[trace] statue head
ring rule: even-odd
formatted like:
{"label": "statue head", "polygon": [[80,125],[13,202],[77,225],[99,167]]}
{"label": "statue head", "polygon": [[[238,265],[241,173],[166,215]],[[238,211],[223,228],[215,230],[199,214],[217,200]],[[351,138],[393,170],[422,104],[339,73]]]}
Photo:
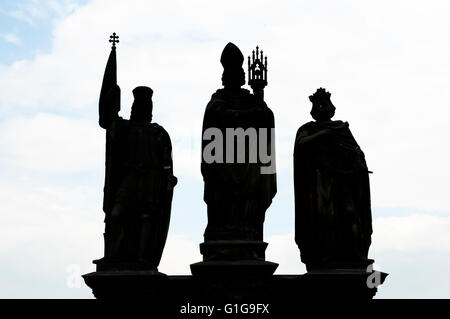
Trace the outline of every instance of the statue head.
{"label": "statue head", "polygon": [[151,88],[144,86],[138,86],[132,91],[134,96],[134,101],[131,110],[130,120],[137,121],[145,121],[151,122],[152,118],[152,108],[153,110],[152,97],[153,91]]}
{"label": "statue head", "polygon": [[244,71],[242,67],[244,59],[244,57],[242,53],[237,46],[230,42],[225,47],[222,53],[220,61],[224,69],[222,77],[222,83],[225,88],[239,88],[245,84],[245,75]]}
{"label": "statue head", "polygon": [[331,93],[327,92],[324,88],[319,88],[313,95],[309,96],[309,98],[313,105],[310,113],[313,118],[317,121],[328,121],[334,116],[335,112],[335,108],[330,99]]}

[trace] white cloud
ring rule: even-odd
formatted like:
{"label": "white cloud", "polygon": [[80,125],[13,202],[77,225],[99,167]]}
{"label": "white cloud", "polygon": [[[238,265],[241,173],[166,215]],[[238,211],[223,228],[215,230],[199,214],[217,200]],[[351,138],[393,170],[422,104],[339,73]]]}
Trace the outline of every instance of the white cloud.
{"label": "white cloud", "polygon": [[62,17],[72,12],[79,7],[78,5],[78,1],[70,0],[57,1],[55,0],[26,0],[15,4],[15,8],[7,12],[8,15],[21,21],[29,24],[32,26],[36,26],[38,20],[40,20],[52,18],[56,16],[56,18]]}
{"label": "white cloud", "polygon": [[36,184],[32,181],[12,179],[8,182],[0,181],[0,199],[2,210],[0,217],[0,259],[2,266],[2,285],[1,298],[70,298],[91,297],[90,290],[83,285],[78,289],[70,289],[66,283],[70,274],[67,270],[69,265],[77,265],[81,274],[93,271],[92,260],[102,256],[102,250],[103,214],[101,210],[101,200],[96,187],[81,185],[71,187],[69,179],[59,183],[48,179],[46,183]]}
{"label": "white cloud", "polygon": [[8,42],[17,45],[21,45],[22,43],[21,39],[16,35],[18,34],[12,33],[9,33],[5,34],[0,34],[0,37],[7,41]]}
{"label": "white cloud", "polygon": [[380,270],[389,274],[384,285],[379,288],[377,298],[450,298],[448,290],[450,280],[448,276],[450,244],[450,217],[436,216],[416,213],[408,216],[400,217],[376,218],[373,224],[374,233],[372,237],[372,245],[369,255],[374,259]]}
{"label": "white cloud", "polygon": [[27,15],[24,10],[12,10],[8,12],[8,15],[15,18],[19,20],[27,23],[31,25],[34,25],[32,18]]}
{"label": "white cloud", "polygon": [[80,120],[48,114],[39,114],[31,118],[14,118],[6,120],[0,128],[0,144],[3,154],[2,164],[12,168],[19,168],[34,171],[65,173],[74,173],[96,169],[101,171],[104,161],[104,132],[94,123],[84,120]]}
{"label": "white cloud", "polygon": [[372,250],[374,254],[391,251],[395,251],[411,253],[413,252],[417,253],[421,252],[428,253],[432,252],[440,254],[450,254],[450,217],[444,217],[422,214],[413,214],[405,217],[396,217],[378,218],[374,220],[373,226],[374,232]]}

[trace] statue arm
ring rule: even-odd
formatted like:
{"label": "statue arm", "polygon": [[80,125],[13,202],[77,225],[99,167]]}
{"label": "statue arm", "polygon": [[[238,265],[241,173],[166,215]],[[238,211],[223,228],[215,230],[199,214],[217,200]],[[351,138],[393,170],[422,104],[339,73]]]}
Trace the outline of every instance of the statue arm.
{"label": "statue arm", "polygon": [[119,118],[118,113],[120,110],[120,86],[116,85],[100,96],[99,107],[99,124],[102,128],[106,129],[110,128],[112,122],[118,118]]}
{"label": "statue arm", "polygon": [[343,123],[340,127],[332,128],[324,128],[314,132],[309,128],[315,122],[310,122],[300,127],[297,133],[296,140],[296,145],[303,146],[307,146],[312,144],[317,143],[331,136],[336,135],[337,130],[344,129],[348,129],[348,122]]}
{"label": "statue arm", "polygon": [[171,189],[177,184],[177,179],[173,174],[173,168],[172,147],[170,137],[168,133],[163,129],[162,128],[163,132],[164,139],[163,148],[163,162],[164,166],[163,168],[167,174],[165,175],[167,176],[168,188]]}
{"label": "statue arm", "polygon": [[300,134],[300,136],[296,139],[298,144],[302,145],[306,145],[310,144],[319,140],[323,137],[330,133],[330,132],[327,131],[330,129],[326,129],[310,135],[306,135]]}

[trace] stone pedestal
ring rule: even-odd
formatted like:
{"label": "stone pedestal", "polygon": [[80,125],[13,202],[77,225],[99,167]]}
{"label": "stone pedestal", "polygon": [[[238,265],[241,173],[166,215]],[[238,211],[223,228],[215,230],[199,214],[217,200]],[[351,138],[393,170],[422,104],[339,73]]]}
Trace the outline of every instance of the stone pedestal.
{"label": "stone pedestal", "polygon": [[248,310],[251,305],[259,306],[261,311],[266,308],[268,312],[258,313],[257,318],[287,318],[300,317],[305,314],[306,308],[313,310],[316,314],[328,312],[334,315],[336,311],[349,311],[360,305],[367,305],[377,292],[377,287],[369,287],[367,283],[371,276],[378,276],[380,286],[388,274],[347,269],[310,272],[303,275],[235,276],[168,276],[155,272],[139,272],[135,271],[125,272],[97,272],[89,274],[83,276],[87,285],[92,288],[95,296],[102,300],[109,300],[122,305],[131,302],[140,306],[146,314],[151,315],[156,318],[207,318],[206,314],[199,316],[188,316],[182,313],[190,308],[199,310],[203,306],[214,307],[214,313],[209,318],[255,318],[246,313],[228,313],[224,311]]}
{"label": "stone pedestal", "polygon": [[116,271],[99,271],[83,275],[85,282],[92,290],[94,296],[98,299],[123,299],[127,300],[148,299],[148,298],[157,299],[167,294],[166,290],[168,286],[168,276],[155,270],[135,270],[120,270]]}
{"label": "stone pedestal", "polygon": [[265,261],[265,251],[268,244],[264,242],[260,241],[226,240],[210,241],[200,244],[200,251],[203,256],[203,261],[196,263],[190,265],[193,276],[250,276],[254,277],[265,276],[269,276],[273,274],[278,266],[276,263]]}
{"label": "stone pedestal", "polygon": [[207,317],[214,318],[249,318],[249,313],[244,312],[258,309],[265,312],[253,313],[258,318],[286,318],[303,314],[305,308],[320,304],[328,311],[339,309],[344,305],[366,305],[376,294],[378,285],[383,283],[388,274],[360,268],[350,269],[327,269],[310,271],[302,275],[272,275],[279,264],[264,260],[267,243],[261,242],[233,241],[218,241],[202,243],[200,247],[204,261],[190,265],[193,276],[168,276],[155,270],[135,269],[121,269],[131,265],[111,265],[102,261],[97,263],[97,271],[83,276],[86,283],[92,290],[97,299],[111,301],[115,304],[134,304],[129,309],[140,309],[159,318],[183,318],[204,317],[208,315],[191,312],[214,308],[214,313]]}

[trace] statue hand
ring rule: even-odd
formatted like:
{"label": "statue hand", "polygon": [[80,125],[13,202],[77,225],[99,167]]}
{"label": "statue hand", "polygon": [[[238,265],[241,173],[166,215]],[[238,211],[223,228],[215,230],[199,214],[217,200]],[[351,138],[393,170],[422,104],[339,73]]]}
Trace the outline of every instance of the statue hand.
{"label": "statue hand", "polygon": [[118,85],[114,85],[107,93],[106,96],[106,100],[109,105],[119,106],[120,104],[120,95],[121,91],[119,86]]}
{"label": "statue hand", "polygon": [[337,130],[345,129],[349,128],[349,123],[347,122],[343,122],[341,125],[333,128],[326,128],[320,131],[320,135],[327,135],[336,134]]}

